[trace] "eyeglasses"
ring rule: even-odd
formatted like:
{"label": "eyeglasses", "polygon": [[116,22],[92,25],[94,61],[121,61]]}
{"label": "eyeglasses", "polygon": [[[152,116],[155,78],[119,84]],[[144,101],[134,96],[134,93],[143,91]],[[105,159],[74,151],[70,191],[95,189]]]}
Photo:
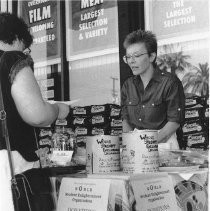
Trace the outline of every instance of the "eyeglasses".
{"label": "eyeglasses", "polygon": [[132,60],[130,59],[135,59],[135,60],[142,56],[142,55],[149,54],[147,53],[138,54],[140,53],[135,53],[132,55],[127,55],[123,56],[123,59],[126,64],[130,62]]}
{"label": "eyeglasses", "polygon": [[23,52],[25,55],[29,55],[31,53],[31,49],[30,48],[26,48]]}

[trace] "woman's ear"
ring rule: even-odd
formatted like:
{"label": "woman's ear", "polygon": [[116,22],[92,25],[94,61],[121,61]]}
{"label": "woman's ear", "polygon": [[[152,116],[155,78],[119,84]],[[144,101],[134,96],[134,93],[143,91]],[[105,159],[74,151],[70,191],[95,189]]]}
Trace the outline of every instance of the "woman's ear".
{"label": "woman's ear", "polygon": [[155,61],[157,54],[154,52],[150,54],[150,62],[153,63],[151,62]]}

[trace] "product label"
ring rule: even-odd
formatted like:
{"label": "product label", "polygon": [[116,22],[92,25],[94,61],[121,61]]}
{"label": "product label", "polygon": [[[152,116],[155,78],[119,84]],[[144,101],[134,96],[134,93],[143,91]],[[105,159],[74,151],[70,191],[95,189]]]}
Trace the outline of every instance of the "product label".
{"label": "product label", "polygon": [[198,110],[186,110],[185,113],[185,118],[190,118],[199,117],[199,115]]}
{"label": "product label", "polygon": [[52,136],[52,132],[50,130],[42,129],[41,130],[39,136],[41,137],[48,136]]}
{"label": "product label", "polygon": [[158,145],[157,141],[154,136],[155,135],[151,135],[143,134],[145,135],[140,135],[139,138],[140,138],[139,141],[144,141],[144,145],[145,143],[147,150],[148,148],[148,152],[154,151],[158,151]]}
{"label": "product label", "polygon": [[110,133],[110,135],[118,136],[122,135],[122,129],[112,129]]}
{"label": "product label", "polygon": [[76,124],[84,124],[85,119],[83,118],[76,117],[73,122],[74,126]]}
{"label": "product label", "polygon": [[120,169],[120,152],[119,141],[119,137],[113,136],[100,135],[98,136],[93,136],[88,138],[86,144],[86,151],[87,155],[86,160],[87,162],[86,169],[88,173],[99,173],[112,172],[119,171]]}
{"label": "product label", "polygon": [[111,117],[114,116],[119,116],[120,114],[120,109],[112,108],[111,109],[110,115]]}
{"label": "product label", "polygon": [[185,104],[186,106],[195,105],[197,103],[195,99],[189,99],[191,98],[185,100]]}
{"label": "product label", "polygon": [[73,111],[73,114],[76,115],[86,115],[87,113],[85,108],[81,107],[75,107]]}
{"label": "product label", "polygon": [[91,113],[95,113],[104,112],[105,110],[105,106],[92,106],[91,111]]}
{"label": "product label", "polygon": [[104,135],[104,129],[102,128],[93,128],[92,131],[92,135]]}
{"label": "product label", "polygon": [[116,119],[112,119],[111,123],[111,127],[122,127],[122,120],[120,119],[121,120]]}
{"label": "product label", "polygon": [[159,167],[158,154],[157,133],[158,132],[150,132],[144,131],[146,132],[135,132],[126,134],[122,134],[122,149],[121,158],[123,170],[124,173],[137,173],[150,172],[154,172],[158,171]]}
{"label": "product label", "polygon": [[81,128],[77,127],[75,130],[75,133],[78,135],[87,135],[87,131],[88,133],[87,128]]}
{"label": "product label", "polygon": [[185,133],[195,131],[201,131],[202,129],[202,127],[198,124],[195,122],[193,123],[188,123],[184,124],[183,128],[183,132]]}
{"label": "product label", "polygon": [[188,135],[187,140],[187,142],[188,146],[192,146],[192,145],[200,143],[204,143],[206,139],[204,135],[202,134],[196,134],[198,135],[194,134],[196,135]]}
{"label": "product label", "polygon": [[104,123],[104,117],[102,116],[93,116],[92,119],[92,124],[95,124]]}

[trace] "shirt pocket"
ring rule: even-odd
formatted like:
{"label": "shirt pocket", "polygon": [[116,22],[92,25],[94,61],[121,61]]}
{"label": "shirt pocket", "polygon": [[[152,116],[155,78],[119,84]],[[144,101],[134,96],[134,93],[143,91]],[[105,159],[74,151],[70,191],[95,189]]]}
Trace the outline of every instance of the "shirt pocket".
{"label": "shirt pocket", "polygon": [[125,102],[126,106],[129,106],[127,107],[132,106],[137,106],[139,103],[139,99],[137,98],[132,98],[134,99],[130,99]]}
{"label": "shirt pocket", "polygon": [[159,99],[159,100],[152,101],[148,103],[145,107],[145,120],[149,122],[158,122],[164,119],[166,119],[167,114],[166,105],[162,100],[163,99]]}
{"label": "shirt pocket", "polygon": [[128,99],[125,103],[127,110],[129,119],[135,119],[136,116],[138,112],[139,108],[139,99],[135,98],[131,99]]}

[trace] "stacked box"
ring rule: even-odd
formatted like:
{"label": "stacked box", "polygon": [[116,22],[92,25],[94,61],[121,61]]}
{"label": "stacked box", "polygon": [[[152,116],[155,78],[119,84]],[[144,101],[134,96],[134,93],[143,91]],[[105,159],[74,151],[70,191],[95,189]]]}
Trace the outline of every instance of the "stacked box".
{"label": "stacked box", "polygon": [[51,139],[52,141],[52,136],[53,132],[51,127],[50,126],[48,127],[39,128],[38,133],[38,144],[39,148],[45,148],[45,147],[49,148],[50,151],[50,149],[52,144]]}
{"label": "stacked box", "polygon": [[[68,126],[74,130],[76,137],[77,145],[77,149],[81,149],[85,149],[86,147],[87,136],[102,135],[113,135],[120,136],[122,133],[122,121],[120,117],[120,106],[113,104],[106,104],[102,105],[93,105],[81,107],[75,107],[71,108],[70,114],[69,114],[67,119],[68,123]],[[83,151],[82,152],[84,155]]]}
{"label": "stacked box", "polygon": [[86,143],[86,136],[91,134],[90,133],[91,129],[90,124],[90,118],[89,120],[90,114],[90,106],[76,106],[71,108],[70,113],[67,118],[68,124],[70,128],[74,131],[77,141],[77,146],[80,147],[85,147]]}
{"label": "stacked box", "polygon": [[94,105],[82,107],[76,107],[72,108],[71,114],[69,116],[68,121],[70,125],[74,130],[79,140],[85,139],[80,137],[82,136],[101,135],[121,135],[122,131],[122,121],[120,117],[120,106],[113,104],[105,104],[103,105]]}
{"label": "stacked box", "polygon": [[183,126],[182,127],[183,137],[183,141],[185,144],[185,149],[190,150],[206,150],[208,147],[208,128],[207,124],[208,120],[208,110],[207,101],[208,100],[203,97],[195,96],[190,96],[192,97],[187,97],[185,103],[185,122]]}
{"label": "stacked box", "polygon": [[72,108],[69,116],[68,117],[68,123],[70,126],[74,131],[77,137],[78,136],[85,136],[90,135],[90,126],[89,122],[90,108],[91,107],[87,106],[82,107],[78,106]]}
{"label": "stacked box", "polygon": [[113,104],[106,104],[102,105],[92,105],[90,111],[91,112],[90,117],[91,131],[91,135],[113,135],[120,136],[122,133],[122,121],[120,117],[120,106]]}
{"label": "stacked box", "polygon": [[110,135],[116,135],[121,137],[122,135],[122,124],[121,113],[121,109],[118,105],[118,107],[111,107],[110,111],[111,125]]}

